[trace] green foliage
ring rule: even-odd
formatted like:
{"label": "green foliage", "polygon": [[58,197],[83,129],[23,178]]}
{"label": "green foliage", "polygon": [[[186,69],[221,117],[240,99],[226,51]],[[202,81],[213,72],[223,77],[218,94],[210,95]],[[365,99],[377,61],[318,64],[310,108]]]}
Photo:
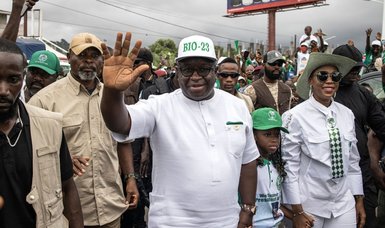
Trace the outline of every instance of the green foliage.
{"label": "green foliage", "polygon": [[171,66],[175,63],[175,59],[177,55],[177,47],[174,41],[170,39],[158,39],[156,42],[149,46],[154,58],[153,64],[156,68],[160,66],[161,65]]}

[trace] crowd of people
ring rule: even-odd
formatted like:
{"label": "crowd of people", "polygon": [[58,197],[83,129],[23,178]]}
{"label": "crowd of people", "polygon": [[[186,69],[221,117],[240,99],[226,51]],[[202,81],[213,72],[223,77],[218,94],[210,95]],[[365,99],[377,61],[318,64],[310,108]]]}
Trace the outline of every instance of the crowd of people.
{"label": "crowd of people", "polygon": [[[164,69],[154,68],[152,51],[141,46],[141,41],[132,42],[130,33],[118,33],[114,47],[110,49],[93,33],[79,33],[72,37],[67,56],[71,69],[67,75],[60,77],[60,62],[54,53],[44,50],[35,52],[28,61],[15,42],[24,0],[13,0],[13,7],[9,22],[0,39],[0,227],[10,228],[47,227],[57,228],[74,227],[104,228],[181,227],[287,227],[304,228],[365,227],[385,227],[385,162],[383,148],[385,137],[385,107],[368,89],[356,83],[364,71],[382,71],[385,80],[384,56],[380,33],[371,41],[372,28],[366,30],[366,48],[364,56],[351,41],[332,50],[328,46],[321,29],[312,35],[312,26],[306,26],[294,56],[285,56],[277,50],[264,52],[245,50],[235,57],[217,57],[212,39],[198,35],[189,36],[180,41],[175,65]],[[31,9],[37,1],[27,0],[27,4]]]}

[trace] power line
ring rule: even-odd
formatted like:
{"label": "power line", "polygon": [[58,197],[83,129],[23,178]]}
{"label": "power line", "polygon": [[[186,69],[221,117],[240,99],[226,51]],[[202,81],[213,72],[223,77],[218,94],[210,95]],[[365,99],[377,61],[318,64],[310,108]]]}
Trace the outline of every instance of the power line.
{"label": "power line", "polygon": [[[76,26],[92,28],[101,30],[110,31],[116,32],[120,30],[117,29],[111,29],[104,27],[100,27],[96,26],[86,25],[74,23],[67,22],[51,19],[44,19],[44,21],[46,21],[56,23],[72,25]],[[137,32],[133,32],[131,31],[132,34],[138,34],[147,36],[162,37],[170,37],[168,36],[164,36],[153,34]],[[178,38],[179,40],[179,37],[172,37],[174,38]]]}
{"label": "power line", "polygon": [[[196,32],[207,35],[230,40],[234,40],[234,38],[227,37],[210,33],[201,31],[199,30],[183,26],[173,23],[157,18],[145,15],[131,10],[127,9],[123,7],[117,6],[108,2],[101,0],[95,0],[97,1],[104,4],[111,6],[115,8],[121,9],[121,10],[129,12],[146,18],[151,19],[155,21],[160,22],[173,26]],[[244,41],[240,40],[239,41],[248,43],[248,41]]]}
{"label": "power line", "polygon": [[[194,21],[199,21],[205,23],[210,23],[213,25],[222,26],[226,26],[226,28],[236,29],[239,30],[248,32],[259,33],[265,35],[269,34],[268,33],[245,28],[241,28],[239,27],[233,26],[226,24],[215,23],[215,24],[210,21],[211,22],[199,19],[201,18],[194,18]],[[161,14],[158,12],[163,12],[167,14],[167,16],[171,16],[177,18],[178,20],[178,16],[173,12],[171,12],[164,10],[159,9],[155,9],[148,7],[146,7],[142,5],[136,4],[129,2],[128,2],[124,4],[136,7],[135,6],[140,9],[146,10],[150,10],[154,12],[156,14]],[[121,1],[111,0],[109,1],[118,4],[122,4],[122,2]],[[181,16],[185,16],[187,15],[178,14]]]}
{"label": "power line", "polygon": [[141,27],[135,26],[130,24],[122,23],[119,21],[112,20],[107,18],[105,18],[91,14],[81,11],[73,9],[63,6],[52,3],[51,2],[41,1],[42,2],[46,4],[52,5],[60,8],[75,12],[81,14],[89,16],[100,19],[106,21],[116,23],[121,25],[130,26],[137,29],[145,31],[154,32],[152,33],[160,34],[165,36],[172,37],[179,39],[183,39],[180,37],[172,36],[172,35],[165,33],[160,32],[153,30],[148,29],[144,29]]}

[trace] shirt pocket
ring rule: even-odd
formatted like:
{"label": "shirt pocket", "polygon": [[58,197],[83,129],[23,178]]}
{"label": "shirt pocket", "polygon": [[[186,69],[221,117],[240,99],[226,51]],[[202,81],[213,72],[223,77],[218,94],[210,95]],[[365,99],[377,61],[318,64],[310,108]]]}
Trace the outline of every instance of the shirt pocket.
{"label": "shirt pocket", "polygon": [[80,138],[82,134],[81,131],[83,123],[83,119],[81,115],[79,114],[74,114],[74,115],[63,117],[63,129],[66,139],[69,143],[69,144],[72,143]]}
{"label": "shirt pocket", "polygon": [[237,159],[241,157],[245,147],[246,141],[245,125],[241,124],[237,124],[235,125],[226,125],[227,138],[228,148],[229,153]]}
{"label": "shirt pocket", "polygon": [[38,158],[39,169],[39,173],[40,177],[42,190],[47,193],[49,193],[55,189],[61,187],[60,180],[58,179],[59,177],[59,167],[57,167],[58,163],[57,162],[59,158],[58,153],[58,152],[55,148],[51,147],[41,147],[43,148],[38,148],[36,151]]}
{"label": "shirt pocket", "polygon": [[312,159],[322,163],[325,164],[330,165],[330,153],[329,136],[325,135],[320,135],[322,136],[308,136],[307,139],[307,144],[308,150],[303,150],[306,155]]}
{"label": "shirt pocket", "polygon": [[60,189],[58,189],[54,192],[56,192],[56,197],[54,197],[46,202],[44,204],[46,215],[48,219],[51,223],[56,223],[59,219],[63,218],[63,214],[64,208],[63,201],[62,190]]}
{"label": "shirt pocket", "polygon": [[353,146],[357,141],[356,137],[352,134],[347,133],[349,134],[344,134],[342,138],[343,139],[342,142],[343,145],[342,146],[344,155],[348,157],[349,157],[350,153],[351,150]]}

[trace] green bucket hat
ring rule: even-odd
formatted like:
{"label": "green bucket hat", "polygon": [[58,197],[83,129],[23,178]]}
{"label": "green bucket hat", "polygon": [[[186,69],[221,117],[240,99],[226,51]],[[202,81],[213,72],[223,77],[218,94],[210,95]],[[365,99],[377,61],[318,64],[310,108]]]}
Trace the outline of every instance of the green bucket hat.
{"label": "green bucket hat", "polygon": [[253,128],[257,130],[267,130],[275,128],[279,128],[281,130],[286,133],[289,133],[287,129],[283,127],[282,126],[282,120],[278,112],[271,108],[266,108],[260,108],[252,112]]}
{"label": "green bucket hat", "polygon": [[49,74],[51,75],[56,74],[59,72],[60,68],[60,62],[57,56],[53,53],[49,51],[43,50],[42,51],[38,51],[34,53],[32,55],[28,65],[28,68],[33,67],[39,68],[45,71]]}
{"label": "green bucket hat", "polygon": [[305,100],[309,98],[310,86],[308,81],[312,73],[317,69],[323,66],[328,65],[335,66],[342,75],[342,76],[346,76],[350,71],[356,64],[356,62],[349,58],[342,56],[338,55],[330,54],[315,52],[316,53],[311,53],[308,61],[303,73],[299,78],[296,85],[298,95]]}

